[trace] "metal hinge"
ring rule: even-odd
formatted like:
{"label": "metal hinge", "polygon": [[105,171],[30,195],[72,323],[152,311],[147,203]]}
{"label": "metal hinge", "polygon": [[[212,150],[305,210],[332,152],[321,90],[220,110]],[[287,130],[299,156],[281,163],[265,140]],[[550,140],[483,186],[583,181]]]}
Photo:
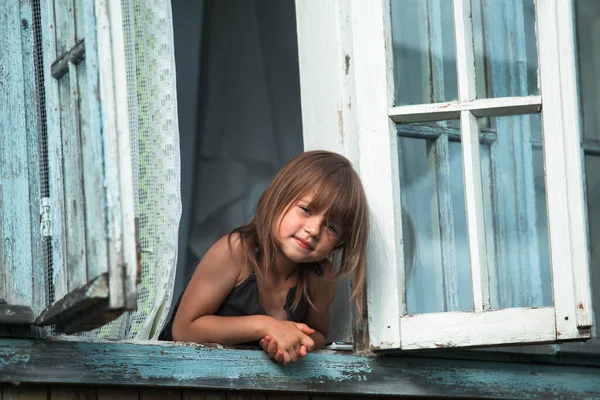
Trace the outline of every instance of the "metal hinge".
{"label": "metal hinge", "polygon": [[50,198],[46,197],[42,197],[40,204],[40,232],[42,237],[51,237],[51,230],[50,207]]}

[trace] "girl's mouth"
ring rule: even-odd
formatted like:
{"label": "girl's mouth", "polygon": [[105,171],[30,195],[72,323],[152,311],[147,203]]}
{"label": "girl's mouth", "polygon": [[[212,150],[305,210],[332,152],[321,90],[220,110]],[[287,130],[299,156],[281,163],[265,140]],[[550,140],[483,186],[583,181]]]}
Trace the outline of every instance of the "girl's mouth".
{"label": "girl's mouth", "polygon": [[296,237],[294,237],[294,238],[300,247],[307,250],[311,250],[311,248],[309,244],[305,241]]}

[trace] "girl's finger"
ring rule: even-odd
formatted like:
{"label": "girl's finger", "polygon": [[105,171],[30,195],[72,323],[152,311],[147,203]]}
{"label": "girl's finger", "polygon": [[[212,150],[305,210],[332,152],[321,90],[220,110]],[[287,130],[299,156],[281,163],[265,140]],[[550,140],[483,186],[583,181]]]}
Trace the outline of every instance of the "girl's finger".
{"label": "girl's finger", "polygon": [[280,363],[284,364],[284,355],[281,351],[277,351],[276,355],[275,356],[275,360]]}
{"label": "girl's finger", "polygon": [[275,340],[271,340],[267,347],[266,351],[271,358],[275,357],[277,349],[277,343]]}
{"label": "girl's finger", "polygon": [[286,353],[283,353],[284,360],[283,364],[286,365],[288,365],[292,362],[290,354],[288,352],[284,352]]}
{"label": "girl's finger", "polygon": [[308,351],[305,345],[301,345],[300,348],[299,355],[304,358],[307,355]]}

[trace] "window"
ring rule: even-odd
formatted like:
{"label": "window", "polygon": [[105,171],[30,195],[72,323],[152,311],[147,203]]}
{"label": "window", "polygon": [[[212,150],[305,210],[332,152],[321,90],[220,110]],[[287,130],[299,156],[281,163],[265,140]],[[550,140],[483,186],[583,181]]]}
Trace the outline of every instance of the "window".
{"label": "window", "polygon": [[[0,295],[8,304],[30,306],[37,316],[36,324],[56,324],[56,331],[74,332],[102,325],[125,311],[136,307],[136,276],[137,264],[130,140],[128,129],[127,99],[121,9],[103,1],[76,1],[70,7],[51,1],[9,2],[1,7],[10,35],[7,48],[17,54],[7,73],[8,92],[3,93],[1,107],[14,129],[2,129],[3,144],[2,171],[15,171],[2,176],[2,215],[0,219],[4,256],[9,258],[2,265],[2,285]],[[27,126],[27,134],[22,134],[22,126]]]}
{"label": "window", "polygon": [[[302,1],[297,3],[305,148],[328,148],[346,154],[358,167],[372,208],[372,226],[367,284],[369,344],[372,349],[406,349],[545,342],[589,337],[592,324],[591,301],[575,69],[573,10],[571,2],[551,1],[404,1],[395,0],[376,2],[339,2],[317,10]],[[327,23],[327,19],[336,18],[339,28]]]}

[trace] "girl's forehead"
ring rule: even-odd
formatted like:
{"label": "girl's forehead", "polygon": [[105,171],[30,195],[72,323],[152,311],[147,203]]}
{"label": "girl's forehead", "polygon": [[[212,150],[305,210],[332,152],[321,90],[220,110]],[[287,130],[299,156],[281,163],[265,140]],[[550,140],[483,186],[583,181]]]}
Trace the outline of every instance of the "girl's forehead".
{"label": "girl's forehead", "polygon": [[334,202],[335,194],[330,191],[323,191],[316,188],[312,188],[299,196],[298,201],[305,202],[316,208],[320,210],[329,210]]}

